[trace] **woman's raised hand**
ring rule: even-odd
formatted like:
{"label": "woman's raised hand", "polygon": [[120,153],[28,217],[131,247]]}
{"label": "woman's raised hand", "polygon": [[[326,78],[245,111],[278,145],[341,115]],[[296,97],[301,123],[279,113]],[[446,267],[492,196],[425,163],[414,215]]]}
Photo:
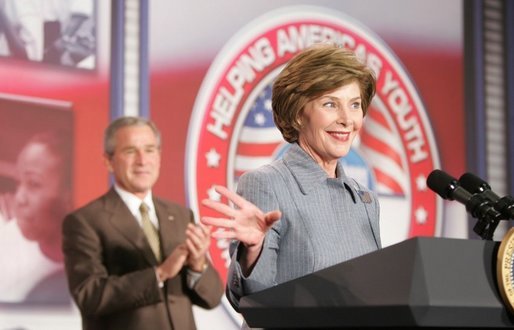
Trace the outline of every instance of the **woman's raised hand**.
{"label": "woman's raised hand", "polygon": [[201,222],[207,225],[215,226],[223,230],[214,231],[212,236],[218,239],[234,239],[239,241],[244,244],[247,249],[260,251],[265,237],[266,233],[281,216],[281,212],[277,210],[265,213],[253,204],[237,194],[222,186],[215,186],[215,190],[221,195],[233,203],[238,208],[233,208],[226,204],[208,199],[201,200],[203,205],[220,213],[226,216],[221,218],[213,217],[202,217]]}

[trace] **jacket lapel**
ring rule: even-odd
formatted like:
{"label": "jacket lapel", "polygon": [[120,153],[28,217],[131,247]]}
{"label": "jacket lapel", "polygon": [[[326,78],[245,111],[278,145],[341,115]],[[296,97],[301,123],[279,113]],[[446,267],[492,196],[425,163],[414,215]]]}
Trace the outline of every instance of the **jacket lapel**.
{"label": "jacket lapel", "polygon": [[113,188],[112,187],[106,195],[105,204],[106,211],[110,213],[109,220],[114,228],[124,236],[143,256],[151,265],[156,265],[157,261],[153,253],[144,233],[136,220],[128,208]]}
{"label": "jacket lapel", "polygon": [[163,259],[170,255],[177,245],[185,241],[185,228],[181,228],[180,214],[178,209],[159,200],[154,198],[154,204],[159,222],[160,230],[159,229],[161,245],[163,253]]}

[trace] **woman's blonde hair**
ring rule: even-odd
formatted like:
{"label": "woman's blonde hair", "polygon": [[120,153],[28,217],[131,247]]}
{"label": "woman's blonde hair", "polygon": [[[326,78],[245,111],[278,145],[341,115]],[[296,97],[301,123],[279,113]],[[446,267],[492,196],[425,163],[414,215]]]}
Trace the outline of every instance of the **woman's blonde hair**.
{"label": "woman's blonde hair", "polygon": [[298,132],[301,126],[300,121],[304,107],[307,103],[320,96],[352,82],[358,82],[361,93],[362,108],[365,115],[376,90],[376,79],[374,73],[358,59],[354,52],[331,44],[316,44],[306,49],[291,59],[278,76],[273,85],[272,98],[273,118],[284,139],[291,143],[298,140]]}

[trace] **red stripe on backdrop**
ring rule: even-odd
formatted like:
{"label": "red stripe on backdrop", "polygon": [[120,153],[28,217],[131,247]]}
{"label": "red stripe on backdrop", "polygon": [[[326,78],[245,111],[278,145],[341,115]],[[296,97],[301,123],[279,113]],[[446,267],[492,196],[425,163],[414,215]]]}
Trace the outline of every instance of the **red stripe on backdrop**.
{"label": "red stripe on backdrop", "polygon": [[373,169],[377,182],[387,187],[395,194],[400,195],[404,195],[405,193],[402,188],[394,178],[383,172],[379,169],[375,167]]}
{"label": "red stripe on backdrop", "polygon": [[260,157],[258,156],[268,157],[274,153],[276,149],[281,143],[239,143],[237,151],[237,155],[245,156],[249,156]]}
{"label": "red stripe on backdrop", "polygon": [[185,205],[186,201],[185,174],[185,166],[187,131],[196,96],[210,63],[203,63],[196,67],[190,67],[186,69],[181,69],[157,71],[152,71],[150,79],[151,87],[150,91],[151,117],[160,129],[162,136],[161,175],[154,188],[156,194]]}
{"label": "red stripe on backdrop", "polygon": [[377,152],[382,154],[393,161],[401,168],[403,168],[402,164],[401,157],[395,150],[388,145],[386,141],[380,140],[371,135],[364,132],[361,137],[361,140],[363,144]]}
{"label": "red stripe on backdrop", "polygon": [[379,111],[374,109],[373,107],[370,107],[369,111],[366,116],[367,117],[371,118],[376,122],[388,130],[391,131],[391,128],[385,117],[382,112]]}

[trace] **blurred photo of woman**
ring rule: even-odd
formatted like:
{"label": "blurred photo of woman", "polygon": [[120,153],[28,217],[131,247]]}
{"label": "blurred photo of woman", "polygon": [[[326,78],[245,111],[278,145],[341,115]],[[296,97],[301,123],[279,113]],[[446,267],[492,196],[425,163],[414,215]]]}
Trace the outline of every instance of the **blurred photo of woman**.
{"label": "blurred photo of woman", "polygon": [[[0,279],[0,302],[14,303],[21,302],[42,302],[53,303],[69,301],[63,269],[63,258],[61,250],[61,224],[65,214],[72,209],[72,163],[71,140],[70,136],[61,132],[47,132],[34,135],[25,145],[19,153],[16,164],[17,178],[18,182],[13,196],[8,200],[12,202],[8,210],[14,217],[0,226],[0,259],[3,269]],[[7,209],[5,205],[3,213],[7,213]]]}

